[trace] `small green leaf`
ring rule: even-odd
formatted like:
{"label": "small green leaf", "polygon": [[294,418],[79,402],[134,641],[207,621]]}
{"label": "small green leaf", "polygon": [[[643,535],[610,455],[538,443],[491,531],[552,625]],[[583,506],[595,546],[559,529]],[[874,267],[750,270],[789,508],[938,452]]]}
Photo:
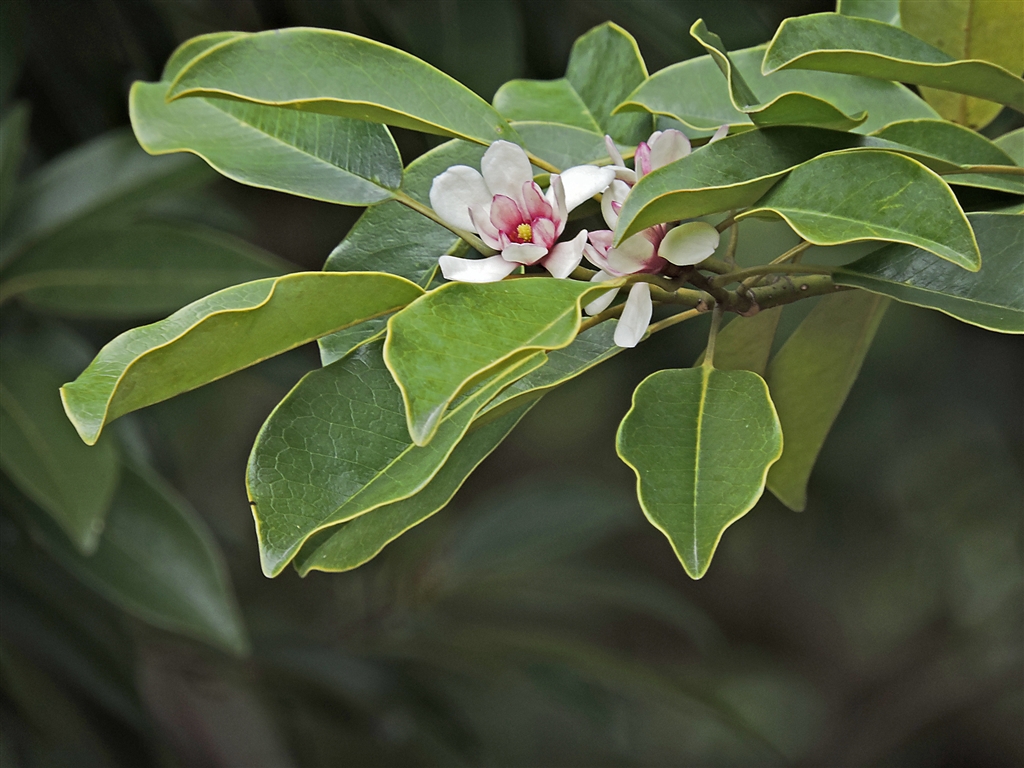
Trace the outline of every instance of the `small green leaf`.
{"label": "small green leaf", "polygon": [[974,213],[968,216],[976,236],[982,257],[982,268],[976,273],[969,273],[944,261],[934,259],[928,252],[903,244],[890,245],[844,267],[832,277],[837,284],[857,287],[888,296],[902,302],[938,310],[965,322],[995,331],[1020,334],[1024,331],[1024,217],[1017,215]]}
{"label": "small green leaf", "polygon": [[235,38],[212,47],[189,62],[172,83],[166,96],[172,100],[185,96],[226,97],[266,105],[382,123],[487,144],[499,139],[517,141],[516,133],[492,107],[466,87],[416,57],[386,45],[345,32],[306,28],[292,28],[262,32]]}
{"label": "small green leaf", "polygon": [[277,576],[312,534],[418,493],[436,474],[469,427],[478,411],[507,385],[543,362],[542,352],[527,353],[497,368],[495,374],[461,400],[441,419],[435,439],[426,447],[417,447],[411,442],[402,410],[402,395],[384,364],[380,342],[363,347],[350,357],[306,375],[275,409],[259,433],[249,461],[247,483],[254,510],[264,573]]}
{"label": "small green leaf", "polygon": [[402,182],[402,167],[398,150],[386,127],[360,120],[225,99],[192,98],[166,102],[167,83],[134,83],[129,100],[131,121],[140,145],[152,155],[186,152],[195,153],[220,173],[243,184],[290,193],[314,199],[349,205],[368,205],[388,199]]}
{"label": "small green leaf", "polygon": [[994,143],[1011,157],[1018,166],[1024,166],[1024,128],[1020,128],[995,139]]}
{"label": "small green leaf", "polygon": [[818,13],[784,20],[769,45],[762,66],[764,75],[789,67],[859,75],[920,85],[977,97],[1009,106],[1024,113],[1024,79],[996,64],[978,60],[957,61],[942,51],[898,28],[874,20],[829,13]]}
{"label": "small green leaf", "polygon": [[231,235],[189,223],[170,224],[157,221],[144,221],[124,226],[81,227],[47,239],[29,251],[6,271],[0,286],[0,303],[16,295],[22,302],[43,311],[70,316],[132,318],[157,318],[215,291],[242,282],[279,275],[292,270],[292,265]]}
{"label": "small green leaf", "polygon": [[415,301],[390,320],[384,358],[402,391],[410,434],[417,445],[426,445],[430,440],[445,410],[467,386],[499,364],[527,350],[545,350],[565,347],[576,337],[581,321],[581,307],[616,283],[593,284],[577,281],[542,278],[525,278],[484,284],[449,283]]}
{"label": "small green leaf", "polygon": [[901,23],[900,16],[900,0],[837,0],[836,12],[844,15],[871,19],[898,27]]}
{"label": "small green leaf", "polygon": [[[902,1],[900,6],[903,29],[957,59],[964,60],[974,59],[993,63],[1014,74],[1024,71],[1024,3],[1001,0],[932,0],[926,3]],[[1001,105],[946,91],[922,88],[922,96],[945,118],[972,128],[982,128],[993,120],[1001,110]]]}
{"label": "small green leaf", "polygon": [[817,245],[835,245],[863,240],[878,240],[908,243],[925,249],[970,271],[977,271],[981,264],[981,257],[967,218],[952,192],[942,179],[917,161],[895,153],[880,151],[829,153],[803,164],[767,193],[754,207],[736,218],[754,215],[782,218],[803,238]]}
{"label": "small green leaf", "polygon": [[54,519],[77,550],[88,554],[96,549],[111,500],[117,484],[120,465],[115,445],[108,439],[91,448],[82,443],[61,411],[58,392],[63,376],[44,363],[12,351],[5,347],[3,364],[0,370],[0,465],[20,489]]}
{"label": "small green leaf", "polygon": [[[764,377],[783,307],[780,306],[760,311],[751,317],[742,317],[738,316],[722,328],[717,337],[714,358],[715,367],[720,370],[747,370]],[[704,354],[703,351],[694,364],[695,368],[703,363]]]}
{"label": "small green leaf", "polygon": [[565,78],[550,81],[530,80],[511,80],[500,87],[493,99],[494,108],[510,121],[543,121],[576,127],[592,133],[601,134],[602,129],[578,93]]}
{"label": "small green leaf", "polygon": [[888,299],[862,291],[851,291],[823,297],[773,358],[768,368],[767,379],[785,438],[785,447],[781,457],[769,470],[767,484],[770,491],[791,510],[802,511],[806,506],[806,486],[815,462],[829,431],[858,375],[869,347],[888,304]]}
{"label": "small green leaf", "polygon": [[[603,135],[575,127],[549,122],[532,121],[511,123],[522,138],[524,147],[535,156],[549,163],[557,169],[562,170],[576,165],[608,163],[609,157]],[[631,156],[634,148],[619,147],[622,154],[627,157]]]}
{"label": "small green leaf", "polygon": [[399,308],[422,294],[422,289],[402,278],[378,273],[296,273],[226,288],[185,307],[164,320],[128,331],[106,345],[79,378],[61,388],[66,411],[85,442],[94,444],[105,424],[124,414],[180,394],[330,333]]}
{"label": "small green leaf", "polygon": [[30,111],[27,104],[16,104],[13,108],[7,111],[0,120],[0,225],[4,221],[6,214],[15,198],[15,189],[17,178],[25,148],[30,116]]}
{"label": "small green leaf", "polygon": [[300,575],[305,577],[310,571],[340,572],[350,570],[366,563],[382,551],[385,546],[415,526],[423,522],[445,507],[473,471],[506,437],[533,406],[532,401],[478,428],[475,424],[455,448],[442,467],[423,489],[409,498],[381,507],[348,522],[322,530],[308,539],[293,561]]}
{"label": "small green leaf", "polygon": [[621,459],[637,473],[638,496],[645,515],[668,539],[690,578],[703,577],[725,529],[751,509],[763,493],[767,471],[782,453],[782,432],[764,380],[750,371],[724,371],[703,366],[695,369],[662,370],[646,378],[634,392],[633,403],[618,429],[617,449]]}

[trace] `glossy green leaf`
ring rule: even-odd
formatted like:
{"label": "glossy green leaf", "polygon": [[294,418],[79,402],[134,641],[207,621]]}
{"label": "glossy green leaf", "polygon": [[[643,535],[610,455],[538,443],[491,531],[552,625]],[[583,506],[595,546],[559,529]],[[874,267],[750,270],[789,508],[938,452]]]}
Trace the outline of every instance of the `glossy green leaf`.
{"label": "glossy green leaf", "polygon": [[25,148],[29,124],[30,112],[27,104],[17,104],[0,118],[0,225],[4,221],[6,214],[14,200],[18,173]]}
{"label": "glossy green leaf", "polygon": [[[997,145],[974,131],[943,120],[913,120],[893,123],[873,135],[946,159],[961,166],[982,165],[1015,165],[1013,158]],[[1024,175],[989,174],[951,174],[944,177],[948,184],[986,188],[1018,194],[1024,194]]]}
{"label": "glossy green leaf", "polygon": [[632,406],[617,430],[617,450],[623,461],[635,471],[641,508],[653,525],[665,534],[689,576],[695,579],[703,577],[725,529],[751,509],[763,493],[767,471],[782,451],[782,432],[764,380],[750,371],[725,371],[703,366],[693,369],[662,370],[646,378],[634,392]]}
{"label": "glossy green leaf", "polygon": [[[958,60],[981,60],[993,63],[1014,74],[1024,71],[1024,3],[1001,0],[930,0],[926,3],[902,1],[901,6],[902,28]],[[922,96],[945,118],[972,128],[981,128],[991,122],[1001,110],[1001,105],[946,91],[922,87]]]}
{"label": "glossy green leaf", "polygon": [[128,613],[156,627],[200,640],[239,655],[248,651],[248,641],[223,560],[214,539],[198,515],[153,471],[140,467],[124,467],[99,545],[91,557],[74,550],[43,518],[32,519],[32,535],[64,567],[92,589]]}
{"label": "glossy green leaf", "polygon": [[243,282],[280,275],[293,269],[290,264],[233,236],[193,224],[144,221],[128,225],[79,228],[48,239],[31,249],[6,272],[0,286],[0,303],[16,295],[21,302],[43,311],[70,316],[133,318],[157,318],[215,291]]}
{"label": "glossy green leaf", "polygon": [[387,324],[390,319],[390,314],[382,317],[370,319],[349,328],[344,329],[320,338],[317,342],[322,366],[326,366],[347,356],[362,346],[371,342],[385,337],[387,330]]}
{"label": "glossy green leaf", "polygon": [[421,289],[403,278],[377,273],[296,273],[226,288],[185,307],[164,320],[128,331],[106,345],[79,378],[61,388],[66,411],[85,442],[93,444],[106,423],[124,414],[188,391],[326,334],[397,309],[423,293]]}
{"label": "glossy green leaf", "polygon": [[169,88],[168,97],[199,96],[227,97],[267,105],[382,123],[489,144],[498,139],[517,141],[515,133],[492,107],[466,87],[416,57],[386,45],[345,32],[307,28],[294,28],[262,32],[232,39],[207,50],[184,67]]}
{"label": "glossy green leaf", "polygon": [[783,21],[769,45],[762,66],[762,72],[768,74],[788,67],[860,75],[936,88],[989,100],[1024,112],[1024,81],[1018,75],[987,61],[973,60],[959,61],[901,29],[872,20],[830,13],[822,13],[787,19]]}
{"label": "glossy green leaf", "polygon": [[473,426],[452,452],[444,464],[423,489],[409,498],[381,507],[348,522],[321,531],[310,538],[296,556],[294,563],[300,575],[305,576],[311,571],[340,572],[353,569],[371,560],[391,542],[445,507],[473,471],[506,437],[534,404],[528,403],[480,427]]}
{"label": "glossy green leaf", "polygon": [[994,143],[1011,157],[1017,165],[1024,166],[1024,128],[1020,128],[995,139]]}
{"label": "glossy green leaf", "polygon": [[191,38],[178,46],[168,59],[161,74],[160,80],[169,83],[174,80],[184,67],[194,59],[211,48],[222,43],[245,35],[247,33],[234,31],[224,31],[205,34]]}
{"label": "glossy green leaf", "polygon": [[879,151],[827,154],[803,164],[772,189],[751,209],[742,214],[782,218],[803,238],[817,245],[834,245],[863,240],[880,240],[906,243],[923,248],[970,271],[978,271],[981,257],[967,218],[952,192],[939,176],[915,160],[895,153]]}
{"label": "glossy green leaf", "polygon": [[733,108],[748,115],[754,124],[759,126],[782,125],[808,125],[845,131],[857,127],[866,121],[868,113],[862,112],[856,116],[847,115],[825,100],[805,93],[791,92],[779,95],[767,103],[762,103],[741,74],[734,66],[726,49],[719,36],[708,30],[702,19],[698,19],[690,29],[690,33],[705,49],[726,78]]}
{"label": "glossy green leaf", "polygon": [[780,501],[795,512],[806,508],[806,488],[812,469],[829,431],[857,377],[869,347],[888,304],[888,299],[863,291],[851,291],[823,297],[786,342],[769,364],[767,379],[785,438],[785,447],[781,456],[768,473],[767,486]]}
{"label": "glossy green leaf", "polygon": [[[523,140],[523,145],[529,152],[560,170],[577,165],[587,164],[608,163],[609,157],[603,135],[575,127],[551,122],[532,121],[511,123]],[[619,147],[622,154],[627,157],[631,155],[634,148]]]}
{"label": "glossy green leaf", "polygon": [[[764,77],[759,70],[767,46],[762,45],[729,53],[735,73],[740,75],[760,98],[770,102],[786,93],[799,92],[827,101],[845,114],[868,113],[867,119],[856,131],[863,133],[878,129],[893,121],[911,118],[936,118],[938,114],[913,92],[901,84],[863,77],[805,70],[784,70]],[[723,124],[750,126],[752,119],[733,105],[728,87],[717,72],[717,66],[710,56],[700,56],[670,66],[654,74],[625,99],[619,111],[645,111],[675,119],[698,131],[713,131]]]}
{"label": "glossy green leaf", "polygon": [[[764,377],[783,307],[782,306],[760,311],[749,317],[738,316],[722,328],[717,337],[714,360],[715,367],[720,370],[747,370]],[[704,360],[703,352],[693,364],[698,367]]]}
{"label": "glossy green leaf", "polygon": [[398,149],[385,126],[360,120],[225,99],[192,98],[166,102],[167,83],[134,83],[128,104],[133,127],[140,145],[152,155],[187,152],[198,155],[220,173],[240,183],[340,204],[367,205],[389,199],[402,182],[402,167]]}
{"label": "glossy green leaf", "polygon": [[991,330],[1007,333],[1024,333],[1024,217],[1018,215],[975,213],[968,216],[976,236],[982,256],[982,268],[976,273],[969,273],[947,262],[934,259],[928,252],[906,245],[890,245],[846,266],[833,276],[837,284],[858,287],[907,303],[938,310],[965,322]]}
{"label": "glossy green leaf", "polygon": [[871,19],[899,27],[901,23],[900,14],[900,0],[837,0],[836,12],[844,15]]}
{"label": "glossy green leaf", "polygon": [[380,342],[365,346],[344,360],[306,375],[275,409],[262,428],[250,456],[247,483],[254,510],[264,572],[271,576],[279,574],[310,535],[410,496],[422,489],[440,468],[468,429],[476,413],[508,384],[543,362],[543,353],[528,353],[497,368],[494,375],[460,401],[441,419],[435,439],[426,447],[417,447],[411,442],[404,418],[401,393],[384,364]]}
{"label": "glossy green leaf", "polygon": [[565,78],[550,81],[530,80],[512,80],[502,85],[495,94],[493,102],[495,109],[510,121],[542,121],[576,127],[592,133],[602,134],[601,127],[580,96]]}
{"label": "glossy green leaf", "polygon": [[425,295],[391,318],[384,353],[385,361],[402,391],[410,434],[417,445],[427,445],[443,414],[453,400],[475,380],[505,361],[528,350],[544,350],[565,347],[576,337],[581,321],[581,307],[607,290],[590,283],[542,278],[526,278],[484,284],[450,283]]}
{"label": "glossy green leaf", "polygon": [[51,516],[78,550],[87,553],[94,551],[99,541],[108,509],[117,484],[120,464],[115,445],[108,439],[91,448],[83,444],[61,410],[58,391],[63,379],[61,374],[37,359],[15,352],[5,343],[4,358],[0,373],[0,465],[21,491]]}

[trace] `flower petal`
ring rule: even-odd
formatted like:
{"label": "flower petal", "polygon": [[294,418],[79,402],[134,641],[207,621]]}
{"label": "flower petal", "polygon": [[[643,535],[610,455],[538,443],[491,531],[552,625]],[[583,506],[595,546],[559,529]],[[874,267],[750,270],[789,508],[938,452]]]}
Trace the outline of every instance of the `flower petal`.
{"label": "flower petal", "polygon": [[532,227],[532,243],[542,246],[547,249],[549,249],[554,246],[558,236],[556,225],[549,218],[542,218],[533,220]]}
{"label": "flower petal", "polygon": [[498,193],[493,199],[490,211],[490,220],[493,226],[500,232],[505,234],[510,238],[515,238],[518,226],[524,222],[524,216],[516,202],[512,198]]}
{"label": "flower petal", "polygon": [[485,283],[498,281],[510,274],[517,268],[518,264],[507,261],[500,255],[493,256],[481,259],[464,259],[448,255],[444,255],[439,258],[439,265],[444,277],[449,280],[474,283]]}
{"label": "flower petal", "polygon": [[610,135],[605,134],[604,139],[609,156],[611,158],[613,166],[625,167],[625,162],[613,139]]}
{"label": "flower petal", "polygon": [[570,211],[577,207],[588,199],[604,191],[615,178],[615,171],[609,167],[599,167],[591,165],[582,165],[569,168],[560,174],[561,182],[564,188],[566,210]]}
{"label": "flower petal", "polygon": [[723,124],[717,129],[708,142],[708,144],[713,143],[719,140],[724,138],[728,136],[729,130],[729,124]]}
{"label": "flower petal", "polygon": [[619,166],[605,166],[615,171],[615,178],[625,182],[631,186],[635,184],[638,179],[635,171],[627,167]]}
{"label": "flower petal", "polygon": [[487,186],[493,195],[501,194],[510,197],[518,203],[524,203],[522,196],[522,186],[533,178],[532,166],[524,150],[516,144],[500,140],[491,144],[481,160],[481,169]]}
{"label": "flower petal", "polygon": [[460,165],[455,165],[433,179],[429,195],[432,208],[448,223],[460,229],[475,231],[469,215],[469,207],[477,205],[489,205],[492,197],[480,173],[471,167]]}
{"label": "flower petal", "polygon": [[554,211],[552,206],[543,195],[539,186],[532,180],[523,185],[522,194],[525,204],[525,211],[531,219],[544,218],[549,219],[554,219]]}
{"label": "flower petal", "polygon": [[629,185],[622,181],[615,179],[610,184],[606,191],[602,194],[601,207],[602,214],[607,225],[613,229],[616,225],[619,215],[617,211],[613,209],[612,203],[618,203],[621,205],[625,200],[630,191]]}
{"label": "flower petal", "polygon": [[477,232],[480,236],[482,241],[489,247],[499,250],[503,247],[500,237],[500,232],[491,222],[489,216],[490,205],[486,206],[475,205],[470,207],[469,213],[473,226],[473,231]]}
{"label": "flower petal", "polygon": [[526,265],[532,265],[536,263],[548,253],[548,249],[543,246],[531,243],[511,243],[502,250],[501,257],[509,262]]}
{"label": "flower petal", "polygon": [[606,269],[613,274],[617,273],[621,275],[637,273],[651,267],[656,257],[654,244],[641,232],[626,239],[620,246],[610,249],[606,255],[607,265]]}
{"label": "flower petal", "polygon": [[653,310],[649,285],[645,282],[639,282],[632,285],[621,316],[614,332],[613,340],[617,346],[627,348],[635,347],[643,337],[646,332],[652,316]]}
{"label": "flower petal", "polygon": [[565,201],[565,190],[561,179],[561,175],[555,174],[550,177],[550,185],[545,194],[546,200],[553,206],[555,223],[560,232],[564,227],[568,215],[568,211]]}
{"label": "flower petal", "polygon": [[680,225],[669,231],[661,242],[658,251],[659,256],[678,266],[685,266],[697,264],[713,254],[719,245],[720,235],[716,228],[705,222],[699,221],[691,221]]}
{"label": "flower petal", "polygon": [[634,164],[636,176],[639,179],[651,171],[650,160],[650,146],[645,142],[641,142],[636,149],[634,156]]}
{"label": "flower petal", "polygon": [[[585,306],[583,311],[589,316],[593,316],[598,314],[608,308],[614,300],[620,290],[616,288],[605,293]],[[615,279],[615,276],[608,274],[603,271],[599,271],[591,278],[590,282],[603,282]]]}
{"label": "flower petal", "polygon": [[655,139],[651,141],[650,165],[653,171],[690,154],[691,146],[688,137],[680,131],[674,129],[670,129],[663,132]]}
{"label": "flower petal", "polygon": [[581,230],[572,240],[559,243],[553,247],[540,263],[556,278],[562,279],[567,278],[580,263],[582,259],[584,245],[588,234],[586,230]]}

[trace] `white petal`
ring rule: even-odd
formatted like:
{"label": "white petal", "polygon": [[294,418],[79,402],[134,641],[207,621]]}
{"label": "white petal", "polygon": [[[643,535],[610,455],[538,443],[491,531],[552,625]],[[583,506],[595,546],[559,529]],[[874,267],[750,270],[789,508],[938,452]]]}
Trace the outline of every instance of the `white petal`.
{"label": "white petal", "polygon": [[515,200],[525,210],[522,192],[522,186],[533,178],[531,164],[524,150],[517,145],[506,141],[497,141],[491,144],[481,160],[481,168],[486,185],[492,194],[503,194]]}
{"label": "white petal", "polygon": [[439,259],[439,263],[443,276],[449,280],[473,283],[485,283],[498,281],[510,274],[517,268],[518,264],[507,261],[500,255],[493,256],[482,259],[464,259],[443,254]]}
{"label": "white petal", "polygon": [[622,205],[630,191],[629,185],[617,179],[612,181],[609,187],[602,195],[601,208],[603,217],[609,228],[614,229],[619,216],[612,206],[613,201]]}
{"label": "white petal", "polygon": [[685,266],[697,264],[713,254],[719,245],[720,235],[716,228],[705,222],[699,221],[692,221],[680,225],[669,231],[659,246],[658,254],[673,264],[680,266]]}
{"label": "white petal", "polygon": [[654,257],[654,245],[640,232],[626,239],[620,246],[610,249],[606,255],[606,260],[611,270],[623,274],[630,274],[635,273],[647,266],[649,261]]}
{"label": "white petal", "polygon": [[[589,317],[598,314],[606,309],[614,301],[619,289],[616,288],[607,292],[591,302],[584,307],[584,311]],[[602,282],[615,279],[615,277],[602,271],[598,271],[590,280],[592,282]]]}
{"label": "white petal", "polygon": [[671,129],[663,132],[655,139],[650,142],[651,150],[651,166],[652,170],[665,166],[690,154],[691,148],[689,139],[681,131]]}
{"label": "white petal", "polygon": [[550,185],[545,194],[545,199],[553,206],[556,225],[559,230],[559,234],[564,227],[568,214],[568,210],[565,203],[565,193],[560,174],[555,174],[550,177]]}
{"label": "white petal", "polygon": [[448,223],[458,228],[476,232],[469,215],[469,207],[479,205],[489,207],[492,197],[480,173],[471,167],[456,164],[434,178],[429,195],[432,208]]}
{"label": "white petal", "polygon": [[627,348],[635,347],[643,337],[651,320],[653,309],[648,282],[638,282],[633,285],[627,298],[624,309],[616,328],[613,339],[617,346]]}
{"label": "white petal", "polygon": [[604,191],[615,177],[615,171],[608,166],[600,167],[589,165],[582,165],[566,169],[560,176],[565,191],[566,209],[570,211],[577,207],[588,199]]}
{"label": "white petal", "polygon": [[636,183],[637,177],[635,170],[622,166],[613,165],[608,167],[615,171],[615,178],[622,181],[627,182],[627,184],[632,185]]}
{"label": "white petal", "polygon": [[614,166],[624,167],[625,163],[623,158],[614,141],[611,136],[606,134],[604,137],[606,148]]}
{"label": "white petal", "polygon": [[729,124],[724,124],[718,128],[710,139],[708,144],[713,143],[719,140],[724,138],[728,135],[729,131]]}
{"label": "white petal", "polygon": [[548,249],[543,246],[531,243],[511,243],[502,250],[501,257],[507,261],[516,264],[531,265],[536,263],[548,253]]}
{"label": "white petal", "polygon": [[553,277],[562,279],[567,278],[582,261],[583,249],[588,234],[587,230],[581,230],[576,237],[569,241],[557,243],[541,261],[541,263]]}
{"label": "white petal", "polygon": [[470,206],[470,216],[473,226],[472,231],[477,232],[480,236],[482,241],[488,246],[497,250],[501,250],[500,232],[491,222],[489,217],[490,213],[490,203],[486,206]]}

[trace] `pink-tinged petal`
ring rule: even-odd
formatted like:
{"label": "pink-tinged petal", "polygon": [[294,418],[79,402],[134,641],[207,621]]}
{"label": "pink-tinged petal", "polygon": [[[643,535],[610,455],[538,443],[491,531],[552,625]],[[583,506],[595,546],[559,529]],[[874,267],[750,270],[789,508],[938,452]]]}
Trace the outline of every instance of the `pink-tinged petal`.
{"label": "pink-tinged petal", "polygon": [[614,141],[610,135],[605,134],[604,139],[609,156],[611,158],[613,166],[624,166],[625,162]]}
{"label": "pink-tinged petal", "polygon": [[611,230],[598,230],[589,232],[588,240],[596,247],[604,253],[611,248],[614,242],[614,232]]}
{"label": "pink-tinged petal", "polygon": [[439,258],[439,265],[444,277],[449,280],[474,283],[485,283],[498,281],[510,274],[517,268],[517,264],[505,260],[501,255],[497,255],[481,259],[464,259],[448,255],[444,255]]}
{"label": "pink-tinged petal", "polygon": [[490,205],[487,206],[472,206],[470,209],[470,215],[473,225],[473,231],[476,231],[480,236],[482,241],[488,246],[500,251],[503,246],[500,236],[501,234],[497,228],[491,223],[489,216]]}
{"label": "pink-tinged petal", "polygon": [[565,205],[567,211],[571,211],[590,198],[604,191],[615,178],[615,171],[608,166],[602,167],[590,165],[582,165],[566,169],[560,176],[565,194]]}
{"label": "pink-tinged petal", "polygon": [[628,238],[619,246],[609,250],[606,256],[608,271],[621,274],[631,274],[647,270],[653,266],[656,259],[655,246],[642,232]]}
{"label": "pink-tinged petal", "polygon": [[710,139],[708,144],[713,143],[724,138],[728,136],[729,130],[729,124],[724,124],[718,128]]}
{"label": "pink-tinged petal", "polygon": [[637,178],[639,179],[651,171],[650,158],[650,146],[645,142],[641,142],[637,148],[634,157],[634,165]]}
{"label": "pink-tinged petal", "polygon": [[554,211],[552,206],[545,198],[539,186],[531,180],[524,185],[522,191],[523,198],[525,202],[525,210],[531,219],[545,218],[550,219],[554,219]]}
{"label": "pink-tinged petal", "polygon": [[607,225],[614,229],[618,219],[618,211],[615,205],[617,203],[619,210],[630,191],[629,185],[622,181],[616,179],[612,181],[608,188],[602,195],[601,208],[604,219]]}
{"label": "pink-tinged petal", "polygon": [[[617,288],[603,294],[589,303],[584,308],[584,312],[589,316],[593,316],[598,314],[606,309],[611,305],[620,290]],[[608,274],[603,271],[599,271],[591,278],[590,282],[604,282],[616,279],[615,276]]]}
{"label": "pink-tinged petal", "polygon": [[687,136],[678,130],[671,129],[665,131],[655,140],[651,140],[651,153],[650,157],[651,169],[655,170],[689,155],[691,151],[691,145]]}
{"label": "pink-tinged petal", "polygon": [[480,173],[471,167],[460,165],[451,167],[433,179],[429,195],[432,208],[448,223],[460,229],[475,231],[469,215],[469,207],[479,205],[490,205],[491,195]]}
{"label": "pink-tinged petal", "polygon": [[584,245],[583,251],[585,256],[589,262],[603,272],[607,269],[607,261],[603,253],[592,245],[588,243]]}
{"label": "pink-tinged petal", "polygon": [[691,221],[675,227],[666,234],[658,249],[659,256],[678,266],[685,266],[697,264],[712,255],[719,245],[720,235],[716,228],[702,221]]}
{"label": "pink-tinged petal", "polygon": [[500,194],[508,196],[518,203],[522,203],[522,186],[533,178],[532,166],[524,150],[517,145],[506,141],[497,141],[491,144],[481,160],[481,167],[483,178],[492,194],[496,195]]}
{"label": "pink-tinged petal", "polygon": [[490,211],[490,221],[497,230],[514,240],[516,236],[518,226],[524,222],[525,217],[516,202],[510,197],[499,194],[494,196]]}
{"label": "pink-tinged petal", "polygon": [[545,194],[546,200],[553,206],[554,214],[554,220],[560,232],[563,228],[568,216],[564,186],[560,174],[555,174],[550,177],[550,185]]}
{"label": "pink-tinged petal", "polygon": [[617,346],[625,348],[635,347],[644,336],[651,319],[653,311],[649,285],[645,282],[637,282],[631,288],[614,334],[613,339]]}
{"label": "pink-tinged petal", "polygon": [[548,253],[548,249],[543,246],[530,243],[511,243],[502,250],[501,257],[509,262],[526,265],[532,265],[536,263]]}
{"label": "pink-tinged petal", "polygon": [[532,227],[532,242],[549,249],[555,245],[559,233],[554,222],[546,218],[542,218],[533,220]]}
{"label": "pink-tinged petal", "polygon": [[584,245],[588,234],[586,230],[581,230],[572,240],[559,243],[553,247],[540,263],[556,278],[562,279],[567,278],[580,263],[582,259]]}

